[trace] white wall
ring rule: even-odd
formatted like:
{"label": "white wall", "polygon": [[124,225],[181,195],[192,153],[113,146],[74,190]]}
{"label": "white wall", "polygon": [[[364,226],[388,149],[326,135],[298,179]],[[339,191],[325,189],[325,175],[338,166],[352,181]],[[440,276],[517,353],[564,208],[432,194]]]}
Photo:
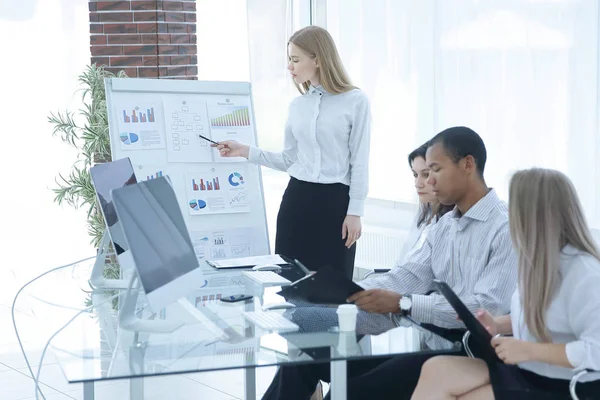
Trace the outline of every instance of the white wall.
{"label": "white wall", "polygon": [[0,74],[3,78],[2,101],[0,112],[2,135],[0,165],[3,181],[0,199],[1,221],[0,246],[3,260],[2,269],[11,268],[20,280],[42,270],[94,254],[85,227],[85,210],[75,211],[68,206],[60,207],[53,202],[54,194],[50,189],[58,172],[68,174],[76,153],[52,134],[52,126],[46,121],[50,112],[67,108],[75,110],[80,104],[76,78],[89,61],[88,1],[58,0],[22,1],[2,0],[0,4]]}

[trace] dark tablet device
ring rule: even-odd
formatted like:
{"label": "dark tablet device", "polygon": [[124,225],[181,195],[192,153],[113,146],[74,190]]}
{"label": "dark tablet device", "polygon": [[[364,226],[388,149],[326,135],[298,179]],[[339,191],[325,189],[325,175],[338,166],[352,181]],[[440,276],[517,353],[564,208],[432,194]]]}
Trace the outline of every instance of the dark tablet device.
{"label": "dark tablet device", "polygon": [[315,304],[346,304],[346,299],[352,295],[364,289],[355,283],[340,272],[329,266],[324,266],[317,272],[312,272],[298,280],[287,286],[282,287],[281,291],[277,293],[287,299],[304,301]]}
{"label": "dark tablet device", "polygon": [[434,284],[436,288],[447,300],[457,313],[467,328],[471,333],[471,339],[477,343],[478,356],[488,362],[502,362],[498,357],[494,349],[491,344],[492,336],[459,298],[453,290],[449,287],[447,283],[438,280],[434,280]]}

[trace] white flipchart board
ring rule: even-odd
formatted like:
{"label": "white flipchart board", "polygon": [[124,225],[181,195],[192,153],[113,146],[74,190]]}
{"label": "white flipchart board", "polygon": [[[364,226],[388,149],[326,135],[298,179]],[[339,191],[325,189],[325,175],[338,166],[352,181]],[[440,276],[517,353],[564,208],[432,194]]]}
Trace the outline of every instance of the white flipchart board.
{"label": "white flipchart board", "polygon": [[113,160],[130,157],[138,182],[162,175],[169,175],[197,254],[210,260],[270,254],[269,242],[260,168],[242,158],[223,158],[199,134],[218,142],[230,139],[253,145],[257,143],[255,122],[250,84],[245,82],[213,82],[203,81],[113,78],[105,81],[112,156]]}

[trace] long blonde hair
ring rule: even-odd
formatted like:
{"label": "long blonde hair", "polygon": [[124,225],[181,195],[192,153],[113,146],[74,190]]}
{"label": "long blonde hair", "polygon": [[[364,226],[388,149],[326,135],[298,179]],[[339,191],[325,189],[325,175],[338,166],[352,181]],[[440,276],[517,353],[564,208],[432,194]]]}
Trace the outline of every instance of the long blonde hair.
{"label": "long blonde hair", "polygon": [[[295,32],[289,39],[288,44],[292,43],[298,47],[306,53],[312,58],[317,60],[319,67],[317,71],[320,83],[327,92],[338,94],[346,92],[356,88],[351,82],[345,70],[332,37],[329,32],[322,28],[317,26],[308,26]],[[298,90],[303,94],[309,90],[311,82],[305,82],[301,84],[294,83]]]}
{"label": "long blonde hair", "polygon": [[575,188],[567,176],[556,170],[533,168],[515,173],[510,182],[509,197],[509,216],[511,237],[518,256],[519,289],[524,315],[524,320],[530,332],[541,342],[552,342],[545,325],[546,312],[560,284],[560,253],[565,245],[570,245],[600,260],[600,256],[585,219]]}

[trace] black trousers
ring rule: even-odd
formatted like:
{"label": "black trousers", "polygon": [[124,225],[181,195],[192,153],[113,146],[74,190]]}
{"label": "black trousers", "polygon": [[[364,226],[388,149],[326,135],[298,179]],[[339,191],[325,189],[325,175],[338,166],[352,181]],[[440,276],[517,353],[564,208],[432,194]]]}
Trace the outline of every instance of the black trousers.
{"label": "black trousers", "polygon": [[329,265],[352,279],[354,265],[356,245],[349,249],[345,247],[342,237],[342,225],[347,213],[349,201],[349,186],[342,184],[321,184],[305,182],[292,177],[283,196],[277,220],[277,228],[275,248],[275,252],[293,259],[297,259],[312,270],[318,271],[322,266]]}
{"label": "black trousers", "polygon": [[[347,366],[347,399],[352,400],[388,399],[392,400],[409,399],[417,385],[422,365],[430,358],[439,355],[465,355],[461,351],[441,351],[439,352],[416,353],[378,359],[371,359],[348,361]],[[319,380],[330,382],[330,363],[321,363],[298,366],[284,366],[280,368],[270,386],[263,397],[263,400],[308,400],[314,391]]]}

